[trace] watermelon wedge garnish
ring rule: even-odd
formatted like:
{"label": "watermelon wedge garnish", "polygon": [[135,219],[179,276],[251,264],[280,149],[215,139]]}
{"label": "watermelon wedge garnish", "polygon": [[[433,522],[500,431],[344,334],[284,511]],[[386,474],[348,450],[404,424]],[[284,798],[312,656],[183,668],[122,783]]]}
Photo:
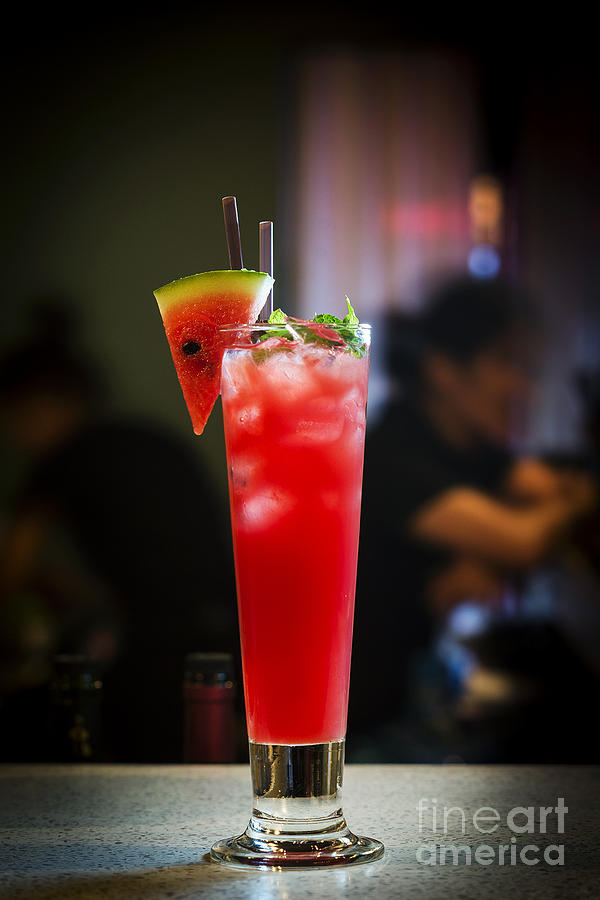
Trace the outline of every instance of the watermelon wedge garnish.
{"label": "watermelon wedge garnish", "polygon": [[220,391],[221,365],[227,339],[217,331],[222,325],[254,323],[266,301],[275,279],[267,274],[243,269],[207,272],[178,279],[165,285],[154,292],[159,307],[173,359],[195,433],[201,435]]}

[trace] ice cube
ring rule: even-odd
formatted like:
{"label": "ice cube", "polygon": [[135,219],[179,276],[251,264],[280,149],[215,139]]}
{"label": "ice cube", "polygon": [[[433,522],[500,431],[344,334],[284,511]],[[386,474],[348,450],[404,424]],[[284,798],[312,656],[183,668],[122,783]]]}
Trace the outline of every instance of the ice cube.
{"label": "ice cube", "polygon": [[282,442],[294,446],[304,445],[323,444],[338,440],[344,428],[345,412],[344,406],[330,396],[317,396],[306,400],[301,406],[302,416],[296,422],[294,429],[282,435]]}
{"label": "ice cube", "polygon": [[349,416],[346,421],[343,439],[344,452],[349,459],[356,456],[361,457],[364,451],[364,445],[366,425],[364,414],[359,412],[352,418]]}
{"label": "ice cube", "polygon": [[222,391],[224,395],[229,397],[237,395],[244,394],[252,396],[254,392],[253,374],[254,363],[248,352],[240,350],[230,355],[225,354],[222,367]]}
{"label": "ice cube", "polygon": [[240,517],[242,526],[249,530],[255,531],[269,528],[286,515],[294,507],[294,497],[276,486],[270,486],[252,494],[243,504]]}
{"label": "ice cube", "polygon": [[255,457],[236,454],[231,465],[231,477],[234,490],[243,489],[247,488],[252,482],[260,467],[260,461]]}
{"label": "ice cube", "polygon": [[335,417],[330,417],[326,419],[302,419],[297,422],[295,431],[289,433],[283,438],[283,442],[294,446],[308,446],[325,444],[335,442],[341,437],[344,427],[344,417],[343,412]]}
{"label": "ice cube", "polygon": [[364,406],[365,402],[364,393],[358,385],[355,385],[346,393],[342,401],[350,405]]}
{"label": "ice cube", "polygon": [[349,419],[359,424],[364,424],[366,420],[366,402],[364,393],[359,386],[355,386],[343,397],[343,404]]}
{"label": "ice cube", "polygon": [[283,362],[279,359],[276,375],[278,385],[285,394],[286,399],[294,401],[315,392],[315,381],[312,369],[303,358],[304,354],[296,352],[288,355]]}
{"label": "ice cube", "polygon": [[238,411],[237,419],[240,426],[248,433],[252,435],[260,435],[263,431],[263,410],[258,406],[244,406]]}
{"label": "ice cube", "polygon": [[309,401],[306,407],[308,415],[316,420],[324,421],[333,418],[340,408],[338,402],[333,397],[327,396],[319,396]]}

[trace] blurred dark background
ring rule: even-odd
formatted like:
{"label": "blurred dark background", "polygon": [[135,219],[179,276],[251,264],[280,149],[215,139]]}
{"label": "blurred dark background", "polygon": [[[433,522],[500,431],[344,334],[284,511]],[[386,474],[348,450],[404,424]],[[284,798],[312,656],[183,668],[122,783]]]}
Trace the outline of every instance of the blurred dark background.
{"label": "blurred dark background", "polygon": [[[181,499],[180,536],[190,531],[208,508],[220,526],[189,581],[165,576],[185,558],[164,557],[163,578],[146,573],[148,584],[119,581],[134,622],[148,609],[177,608],[183,624],[168,637],[172,685],[177,684],[179,659],[192,650],[236,651],[221,416],[218,405],[201,440],[194,439],[151,290],[180,275],[228,266],[219,198],[230,193],[238,197],[245,265],[258,265],[258,221],[275,220],[276,304],[297,315],[342,309],[346,292],[363,320],[384,323],[390,312],[417,312],[438,283],[468,272],[475,278],[503,277],[536,296],[542,337],[538,392],[513,433],[512,450],[593,467],[600,337],[597,70],[592,30],[574,16],[526,15],[522,8],[483,8],[469,13],[321,6],[170,6],[86,7],[85,17],[50,8],[9,12],[2,58],[4,98],[4,288],[0,350],[4,356],[25,349],[25,374],[39,344],[64,345],[102,379],[102,394],[87,425],[110,422],[92,470],[117,472],[110,487],[98,480],[96,494],[121,498],[121,510],[137,510],[139,570],[147,540],[162,547],[167,493]],[[32,711],[40,708],[48,652],[86,651],[94,621],[114,637],[124,626],[105,595],[108,576],[90,570],[80,547],[51,530],[48,570],[78,575],[77,585],[50,603],[47,586],[29,585],[27,601],[9,600],[2,633],[7,647],[23,638],[22,656],[34,661],[20,679]],[[3,540],[35,484],[60,497],[70,459],[40,474],[36,452],[10,438],[5,417],[0,453],[0,527]],[[598,618],[597,572],[589,561],[576,577],[569,626],[579,654],[594,668]],[[464,742],[445,733],[424,742],[382,736],[380,748],[358,747],[357,758],[470,758]],[[36,713],[25,726],[9,659],[4,672],[6,757],[36,758]],[[136,642],[136,665],[119,677],[128,684],[130,709],[141,695],[158,696],[160,664],[150,635]],[[375,332],[369,423],[374,428],[391,392],[386,356]],[[202,611],[221,603],[222,615],[185,619],[188,598],[205,567]],[[545,575],[533,606],[552,618],[556,607],[556,576]],[[71,506],[86,521],[82,501],[90,470],[82,466],[78,480],[70,480]],[[186,471],[189,464],[195,502],[187,502],[185,487],[162,481],[156,472]],[[127,477],[139,446],[154,447],[138,475],[137,496]],[[473,667],[447,638],[459,683]],[[472,743],[474,759],[495,759],[493,738]],[[117,758],[153,758],[132,739]],[[154,758],[177,759],[177,743],[167,741]],[[447,702],[425,690],[425,708]],[[120,511],[123,540],[127,541],[128,517]],[[71,611],[66,634],[61,602]],[[84,593],[87,621],[77,618]],[[100,658],[113,658],[100,638]],[[587,758],[579,743],[574,758]]]}

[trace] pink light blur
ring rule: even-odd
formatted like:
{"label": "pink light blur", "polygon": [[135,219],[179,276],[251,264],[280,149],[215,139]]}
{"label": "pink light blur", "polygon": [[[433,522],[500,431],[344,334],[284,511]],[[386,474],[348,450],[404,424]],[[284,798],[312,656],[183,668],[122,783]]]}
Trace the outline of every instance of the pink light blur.
{"label": "pink light blur", "polygon": [[369,55],[351,52],[314,54],[300,68],[293,209],[297,308],[300,315],[310,316],[324,308],[343,314],[343,299],[347,293],[364,320],[391,306],[418,307],[434,279],[456,270],[466,270],[471,241],[468,207],[470,185],[477,169],[478,131],[473,73],[463,59],[438,53],[418,53]]}
{"label": "pink light blur", "polygon": [[426,238],[436,238],[442,236],[457,236],[463,238],[468,236],[470,228],[466,207],[462,206],[449,207],[439,203],[432,202],[428,203],[400,203],[393,206],[382,208],[380,218],[380,224],[383,231],[395,235],[411,235]]}

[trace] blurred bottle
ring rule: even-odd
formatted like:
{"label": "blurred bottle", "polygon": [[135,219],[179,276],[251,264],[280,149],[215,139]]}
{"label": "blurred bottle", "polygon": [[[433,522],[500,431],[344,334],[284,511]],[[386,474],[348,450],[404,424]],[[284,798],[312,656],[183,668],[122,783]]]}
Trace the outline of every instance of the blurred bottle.
{"label": "blurred bottle", "polygon": [[226,653],[189,653],[185,659],[185,670],[183,690],[184,704],[184,763],[225,763],[234,761],[236,754],[236,735],[234,702],[235,698],[233,655]]}
{"label": "blurred bottle", "polygon": [[102,759],[102,682],[98,677],[90,660],[86,656],[75,654],[64,654],[54,657],[54,673],[50,684],[49,747],[51,760],[58,762],[93,762]]}

